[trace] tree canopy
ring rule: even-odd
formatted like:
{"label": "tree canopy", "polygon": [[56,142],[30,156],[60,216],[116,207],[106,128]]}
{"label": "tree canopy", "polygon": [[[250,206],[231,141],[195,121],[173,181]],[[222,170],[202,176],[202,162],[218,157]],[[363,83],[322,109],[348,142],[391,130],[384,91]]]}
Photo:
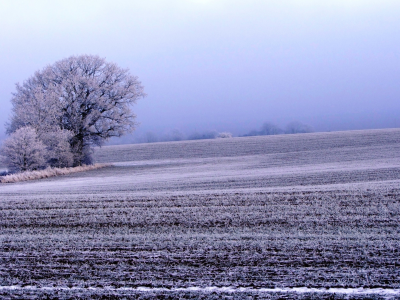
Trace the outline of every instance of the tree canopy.
{"label": "tree canopy", "polygon": [[16,85],[16,90],[11,100],[13,106],[11,118],[7,126],[7,132],[10,134],[23,127],[29,126],[35,129],[39,137],[45,140],[44,136],[56,132],[70,132],[69,142],[73,156],[73,165],[79,165],[91,162],[90,150],[93,145],[101,145],[111,137],[118,137],[135,129],[135,117],[131,107],[138,99],[145,96],[142,85],[136,76],[132,76],[127,69],[122,69],[115,64],[107,62],[101,57],[90,55],[83,55],[66,58],[44,68],[22,83]]}

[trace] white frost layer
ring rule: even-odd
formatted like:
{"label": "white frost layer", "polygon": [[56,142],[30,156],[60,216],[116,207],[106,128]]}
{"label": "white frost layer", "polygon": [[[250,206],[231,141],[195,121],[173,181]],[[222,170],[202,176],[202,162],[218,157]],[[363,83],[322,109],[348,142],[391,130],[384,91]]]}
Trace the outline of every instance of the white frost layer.
{"label": "white frost layer", "polygon": [[83,290],[98,291],[129,291],[136,292],[175,292],[179,291],[188,292],[217,292],[238,293],[242,292],[265,293],[297,293],[301,294],[306,293],[318,293],[341,294],[366,295],[368,294],[383,295],[400,295],[400,289],[366,288],[309,288],[305,287],[287,288],[259,288],[259,289],[243,287],[238,288],[232,287],[198,287],[176,288],[169,289],[165,288],[156,288],[140,287],[134,288],[124,287],[120,288],[106,287],[102,288],[94,287],[85,288],[77,287],[47,287],[25,286],[24,287],[18,286],[0,286],[0,290],[36,290],[40,291],[67,290],[78,290],[85,291]]}

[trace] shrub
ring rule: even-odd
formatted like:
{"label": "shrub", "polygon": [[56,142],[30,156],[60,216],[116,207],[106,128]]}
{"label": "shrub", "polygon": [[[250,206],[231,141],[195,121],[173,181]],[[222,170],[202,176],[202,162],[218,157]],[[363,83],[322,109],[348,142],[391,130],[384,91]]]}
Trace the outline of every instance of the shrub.
{"label": "shrub", "polygon": [[73,135],[71,131],[59,129],[55,131],[47,132],[41,135],[41,138],[45,145],[46,145],[47,153],[46,159],[49,166],[54,167],[62,168],[63,167],[72,167],[74,160],[74,156],[71,150],[71,147],[69,142]]}
{"label": "shrub", "polygon": [[3,156],[5,156],[5,163],[11,172],[27,171],[40,169],[46,167],[46,162],[45,158],[47,153],[45,145],[39,138],[35,130],[28,126],[16,130],[9,138],[5,140],[0,151]]}
{"label": "shrub", "polygon": [[229,132],[222,132],[218,134],[217,138],[232,138],[232,134]]}

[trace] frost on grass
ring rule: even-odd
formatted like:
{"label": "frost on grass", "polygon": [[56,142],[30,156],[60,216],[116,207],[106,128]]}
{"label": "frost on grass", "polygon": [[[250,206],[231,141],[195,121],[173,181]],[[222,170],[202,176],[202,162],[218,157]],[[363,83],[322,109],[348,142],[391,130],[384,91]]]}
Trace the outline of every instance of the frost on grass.
{"label": "frost on grass", "polygon": [[[119,288],[111,287],[100,287],[78,288],[61,287],[11,286],[0,286],[0,295],[5,296],[9,296],[16,292],[22,293],[26,296],[28,294],[35,294],[41,298],[51,297],[52,293],[56,293],[64,298],[69,298],[70,295],[78,295],[84,299],[91,298],[105,297],[113,299],[114,297],[119,298],[132,297],[142,299],[163,299],[164,297],[168,299],[269,299],[317,299],[321,297],[323,299],[331,298],[340,299],[366,299],[382,299],[392,299],[400,294],[400,289],[366,289],[362,288],[354,289],[338,289],[308,288],[304,287],[298,288],[264,288],[258,289],[246,287],[236,288],[231,286],[225,287],[208,286],[204,287],[172,288],[153,288],[145,287],[129,288],[123,287]],[[233,298],[232,295],[237,295]]]}
{"label": "frost on grass", "polygon": [[86,165],[74,167],[66,168],[53,168],[49,167],[43,170],[32,171],[28,171],[14,174],[7,175],[0,178],[0,183],[13,183],[23,181],[33,180],[47,178],[62,175],[66,175],[74,173],[92,170],[99,169],[105,167],[110,166],[110,164],[95,164],[93,165]]}

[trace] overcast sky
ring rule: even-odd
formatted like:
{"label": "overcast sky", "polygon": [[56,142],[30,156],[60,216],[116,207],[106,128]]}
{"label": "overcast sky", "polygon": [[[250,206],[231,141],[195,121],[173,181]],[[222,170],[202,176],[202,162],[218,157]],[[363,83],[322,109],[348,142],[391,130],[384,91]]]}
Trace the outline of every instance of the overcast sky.
{"label": "overcast sky", "polygon": [[130,70],[132,74],[139,77],[148,96],[138,102],[134,109],[141,124],[138,133],[147,131],[164,132],[177,128],[184,132],[208,130],[230,131],[237,135],[256,129],[266,120],[283,127],[290,121],[297,120],[313,126],[317,130],[335,130],[392,127],[400,127],[400,0],[258,0],[81,0],[77,1],[35,0],[1,0],[0,5],[0,137],[4,135],[4,125],[11,111],[10,98],[17,82],[22,82],[47,65],[72,55],[95,54]]}

